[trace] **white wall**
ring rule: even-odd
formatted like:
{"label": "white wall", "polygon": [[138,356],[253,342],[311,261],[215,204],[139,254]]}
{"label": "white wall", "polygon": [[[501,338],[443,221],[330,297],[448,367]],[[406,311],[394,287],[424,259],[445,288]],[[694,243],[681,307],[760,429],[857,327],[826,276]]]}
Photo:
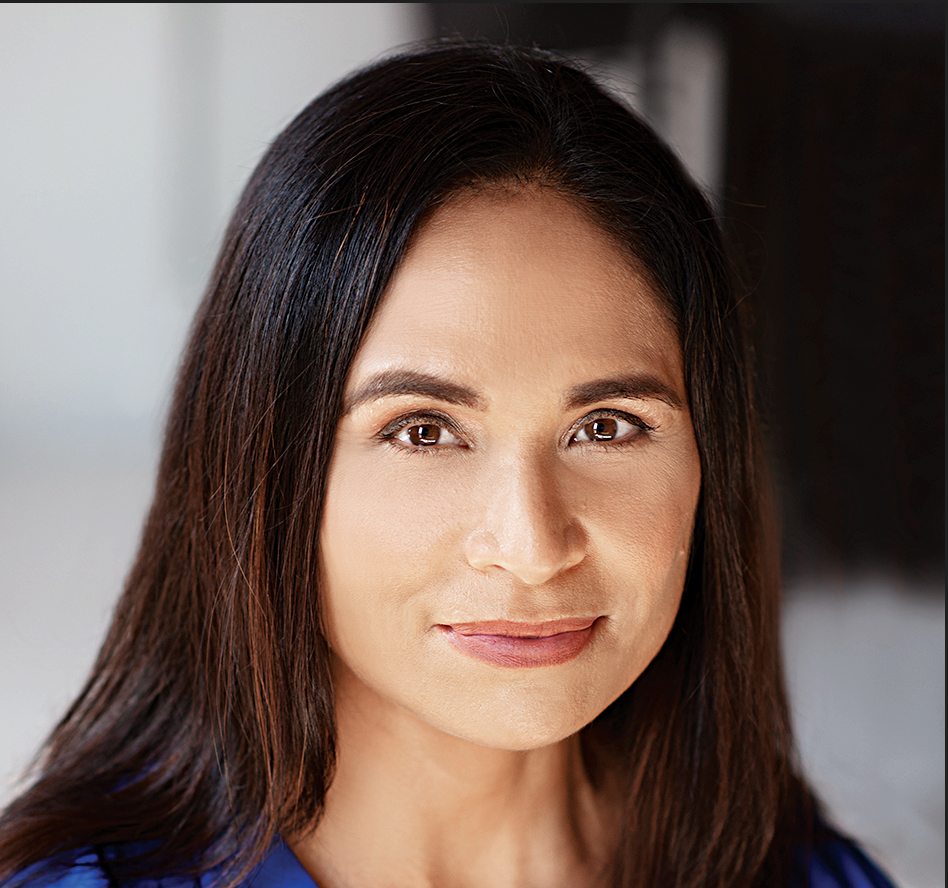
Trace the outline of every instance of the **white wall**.
{"label": "white wall", "polygon": [[141,418],[162,395],[172,343],[177,343],[182,311],[161,274],[159,198],[166,129],[160,116],[163,12],[159,6],[14,6],[0,8],[0,306],[0,414],[5,432],[11,424],[26,421],[70,422],[87,417],[115,416]]}
{"label": "white wall", "polygon": [[0,440],[7,444],[40,429],[108,424],[124,428],[153,423],[154,409],[163,402],[185,328],[198,299],[227,216],[243,183],[267,144],[313,96],[353,68],[418,35],[412,4],[322,4],[15,4],[0,6]]}

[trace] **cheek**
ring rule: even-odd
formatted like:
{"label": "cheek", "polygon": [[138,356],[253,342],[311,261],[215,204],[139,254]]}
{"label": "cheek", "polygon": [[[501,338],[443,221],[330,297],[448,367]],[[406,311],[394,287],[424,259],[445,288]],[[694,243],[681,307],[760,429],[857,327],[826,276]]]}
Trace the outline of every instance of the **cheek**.
{"label": "cheek", "polygon": [[[456,478],[436,479],[430,469],[425,473],[408,461],[431,462],[431,457],[393,457],[383,460],[367,458],[340,448],[342,452],[335,458],[329,475],[320,546],[327,569],[340,571],[354,583],[361,574],[367,578],[391,572],[393,580],[408,570],[415,572],[431,564],[452,533],[459,511],[454,502],[460,486]],[[379,471],[377,463],[382,463],[386,471]]]}
{"label": "cheek", "polygon": [[645,477],[636,481],[632,507],[629,511],[629,526],[627,530],[630,539],[640,539],[642,552],[650,558],[654,571],[670,572],[669,583],[681,572],[678,584],[684,580],[683,570],[686,566],[692,537],[695,514],[701,487],[697,453],[691,458],[686,456],[657,467]]}
{"label": "cheek", "polygon": [[[324,617],[331,645],[340,651],[353,644],[381,644],[374,634],[385,634],[384,645],[397,643],[395,629],[401,628],[404,637],[420,628],[405,621],[422,619],[426,612],[425,607],[404,607],[438,585],[456,552],[457,520],[462,511],[455,504],[452,490],[458,483],[432,485],[431,468],[423,478],[421,468],[398,456],[380,460],[378,455],[361,446],[340,446],[330,469],[320,539],[320,567]],[[415,464],[433,461],[427,457],[414,459]]]}
{"label": "cheek", "polygon": [[676,459],[638,467],[610,478],[601,477],[588,489],[592,495],[587,499],[584,509],[591,536],[597,543],[593,553],[603,583],[607,588],[611,613],[610,630],[623,690],[629,686],[658,652],[667,637],[676,618],[688,566],[695,514],[702,483],[697,453],[689,450]]}
{"label": "cheek", "polygon": [[671,458],[644,459],[639,463],[596,475],[577,478],[574,497],[581,503],[581,513],[604,564],[640,577],[642,581],[655,580],[677,567],[682,559],[687,560],[701,484],[700,469],[696,450],[689,448]]}

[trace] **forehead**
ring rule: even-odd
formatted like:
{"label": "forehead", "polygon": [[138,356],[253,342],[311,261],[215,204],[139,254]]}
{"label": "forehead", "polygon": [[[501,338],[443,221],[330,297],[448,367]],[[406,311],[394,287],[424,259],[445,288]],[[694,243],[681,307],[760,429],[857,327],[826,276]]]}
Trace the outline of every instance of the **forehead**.
{"label": "forehead", "polygon": [[681,386],[679,337],[663,303],[629,255],[574,202],[546,188],[524,188],[514,191],[499,188],[462,194],[437,210],[418,231],[389,287],[358,356],[354,371],[372,372],[398,365],[425,363],[427,370],[512,375],[546,373],[552,383],[598,371],[645,370],[661,373]]}

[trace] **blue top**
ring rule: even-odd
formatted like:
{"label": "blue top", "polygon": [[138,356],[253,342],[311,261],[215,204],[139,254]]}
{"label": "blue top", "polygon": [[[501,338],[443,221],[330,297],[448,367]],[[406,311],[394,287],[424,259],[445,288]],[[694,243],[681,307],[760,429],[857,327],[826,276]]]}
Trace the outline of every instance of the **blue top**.
{"label": "blue top", "polygon": [[[834,840],[820,847],[810,864],[810,888],[894,888],[893,883],[853,844],[844,840]],[[90,851],[76,855],[67,869],[44,876],[36,874],[43,864],[31,867],[14,880],[14,884],[23,888],[120,888],[108,873],[109,855]],[[285,842],[278,841],[271,852],[250,878],[241,884],[241,888],[318,888]],[[131,888],[209,888],[216,874],[212,871],[200,877],[186,877],[137,880]]]}

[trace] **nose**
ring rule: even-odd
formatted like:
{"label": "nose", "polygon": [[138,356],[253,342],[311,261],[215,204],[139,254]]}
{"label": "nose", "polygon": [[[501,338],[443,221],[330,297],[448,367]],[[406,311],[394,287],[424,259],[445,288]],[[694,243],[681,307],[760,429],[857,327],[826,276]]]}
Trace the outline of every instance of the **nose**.
{"label": "nose", "polygon": [[493,474],[484,497],[485,505],[479,519],[465,541],[465,557],[470,565],[481,572],[496,568],[506,571],[526,585],[539,586],[579,563],[586,557],[587,545],[585,532],[570,511],[564,497],[559,494],[554,473],[534,460],[522,460]]}

